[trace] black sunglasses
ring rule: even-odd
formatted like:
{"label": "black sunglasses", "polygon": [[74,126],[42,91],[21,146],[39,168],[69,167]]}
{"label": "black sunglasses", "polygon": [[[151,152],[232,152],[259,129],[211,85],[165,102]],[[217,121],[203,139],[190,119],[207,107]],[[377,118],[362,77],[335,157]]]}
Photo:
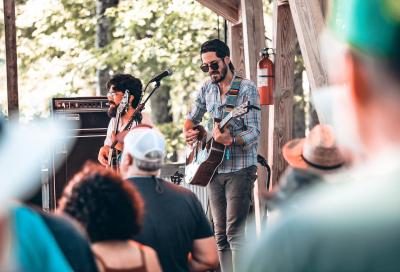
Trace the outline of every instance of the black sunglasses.
{"label": "black sunglasses", "polygon": [[205,73],[209,72],[209,69],[214,70],[212,71],[218,70],[219,66],[219,59],[214,61],[213,61],[209,64],[202,64],[200,67],[201,70]]}

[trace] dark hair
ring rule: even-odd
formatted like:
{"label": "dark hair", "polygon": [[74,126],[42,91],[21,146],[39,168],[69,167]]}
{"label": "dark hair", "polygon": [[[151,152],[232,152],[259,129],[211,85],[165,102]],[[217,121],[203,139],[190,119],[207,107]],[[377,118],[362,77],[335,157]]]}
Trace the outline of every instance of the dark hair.
{"label": "dark hair", "polygon": [[[218,58],[222,58],[222,59],[227,56],[230,57],[230,50],[228,46],[222,41],[218,39],[213,39],[203,43],[201,46],[200,53],[201,54],[209,52],[215,52]],[[229,67],[232,72],[235,70],[233,65],[230,61],[229,66]]]}
{"label": "dark hair", "polygon": [[140,101],[142,94],[142,82],[137,78],[129,74],[115,74],[107,81],[106,86],[107,90],[109,90],[112,85],[114,85],[114,89],[117,91],[125,92],[125,90],[129,90],[130,94],[134,96],[135,97],[132,103],[132,107],[136,108]]}
{"label": "dark hair", "polygon": [[[77,220],[86,230],[91,241],[94,242],[112,240],[127,240],[140,231],[142,225],[143,215],[143,201],[139,194],[132,184],[122,178],[114,172],[92,162],[85,164],[81,171],[76,174],[71,180],[65,189],[63,197],[66,197],[65,206],[61,208],[64,212]],[[68,186],[72,186],[69,195],[64,195],[68,190]]]}

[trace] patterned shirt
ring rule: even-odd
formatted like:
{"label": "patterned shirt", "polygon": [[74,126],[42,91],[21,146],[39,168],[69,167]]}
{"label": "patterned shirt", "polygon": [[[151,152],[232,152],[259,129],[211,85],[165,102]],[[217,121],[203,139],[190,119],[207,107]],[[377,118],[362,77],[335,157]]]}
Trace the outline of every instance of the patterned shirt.
{"label": "patterned shirt", "polygon": [[[227,173],[234,172],[253,165],[257,165],[257,154],[258,140],[261,128],[261,111],[253,109],[249,111],[246,115],[234,119],[230,121],[230,132],[233,137],[240,135],[244,141],[244,145],[235,144],[227,147],[225,157],[223,162],[218,169],[218,173]],[[209,80],[203,84],[197,95],[194,106],[186,118],[190,120],[196,125],[200,123],[205,113],[209,112],[211,118],[218,118],[222,119],[225,101],[221,101],[219,86],[213,83]],[[244,78],[241,82],[240,89],[236,102],[236,107],[249,100],[251,104],[260,108],[260,101],[258,92],[253,82]]]}

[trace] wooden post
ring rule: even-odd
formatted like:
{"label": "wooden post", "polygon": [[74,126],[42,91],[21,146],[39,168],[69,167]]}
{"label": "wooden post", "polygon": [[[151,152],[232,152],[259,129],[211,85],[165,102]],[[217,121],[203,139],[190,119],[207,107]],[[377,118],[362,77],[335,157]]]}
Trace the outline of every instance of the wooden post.
{"label": "wooden post", "polygon": [[294,58],[296,42],[296,34],[289,5],[281,2],[274,5],[274,46],[276,50],[275,61],[275,81],[274,104],[271,108],[272,113],[269,120],[273,119],[273,125],[271,125],[269,131],[270,147],[268,151],[269,162],[272,162],[272,177],[271,182],[273,187],[277,184],[280,178],[287,165],[282,155],[282,148],[285,143],[292,138],[292,119],[294,84]]}
{"label": "wooden post", "polygon": [[15,12],[15,0],[4,0],[4,12],[5,34],[6,60],[7,87],[8,105],[8,113],[9,119],[16,120],[20,119],[19,118],[18,87],[17,51],[16,40]]}
{"label": "wooden post", "polygon": [[292,15],[301,50],[305,64],[306,69],[311,88],[312,90],[327,85],[328,81],[326,70],[321,58],[319,41],[321,32],[324,26],[324,20],[322,12],[320,0],[289,0],[290,7]]}
{"label": "wooden post", "polygon": [[243,34],[243,30],[242,23],[237,24],[233,24],[228,22],[228,37],[227,42],[231,52],[231,60],[235,68],[236,73],[240,75],[245,76],[245,64],[244,55]]}
{"label": "wooden post", "polygon": [[[265,39],[265,30],[263,16],[263,5],[262,0],[241,0],[241,9],[243,28],[243,38],[244,48],[246,77],[250,79],[257,84],[257,64],[259,57],[259,52],[266,46]],[[254,206],[256,229],[257,233],[259,234],[261,230],[261,222],[266,212],[265,208],[265,204],[261,195],[267,192],[266,184],[267,174],[265,167],[258,165],[257,173],[258,177],[254,190]],[[261,127],[258,153],[266,158],[268,153],[268,106],[264,104],[261,108]]]}
{"label": "wooden post", "polygon": [[246,77],[250,79],[254,82],[258,81],[257,80],[257,61],[259,57],[259,53],[261,49],[265,47],[265,30],[263,16],[263,11],[262,0],[241,0],[242,21],[243,25],[243,38],[245,57],[245,61]]}

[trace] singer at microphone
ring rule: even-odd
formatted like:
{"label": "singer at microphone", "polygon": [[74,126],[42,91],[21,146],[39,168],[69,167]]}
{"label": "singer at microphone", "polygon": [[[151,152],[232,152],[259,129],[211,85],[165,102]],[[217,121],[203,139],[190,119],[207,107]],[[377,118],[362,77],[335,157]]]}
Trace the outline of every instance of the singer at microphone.
{"label": "singer at microphone", "polygon": [[[115,140],[115,135],[123,130],[129,130],[131,129],[140,123],[143,124],[152,125],[151,116],[145,112],[141,112],[141,116],[134,114],[140,103],[141,98],[143,93],[141,80],[129,74],[119,74],[119,73],[112,76],[106,84],[107,91],[108,89],[107,97],[109,104],[108,114],[111,118],[107,129],[107,135],[103,145],[100,149],[98,155],[98,159],[101,164],[105,166],[111,166],[117,170],[119,166],[119,160],[121,152],[123,149],[123,143]],[[129,92],[128,104],[125,110],[118,112],[118,108],[123,99],[125,91]],[[109,151],[113,149],[113,153]]]}
{"label": "singer at microphone", "polygon": [[158,82],[165,77],[170,76],[174,73],[173,72],[171,69],[168,69],[166,70],[153,78],[153,79],[150,80],[149,83],[156,82]]}

